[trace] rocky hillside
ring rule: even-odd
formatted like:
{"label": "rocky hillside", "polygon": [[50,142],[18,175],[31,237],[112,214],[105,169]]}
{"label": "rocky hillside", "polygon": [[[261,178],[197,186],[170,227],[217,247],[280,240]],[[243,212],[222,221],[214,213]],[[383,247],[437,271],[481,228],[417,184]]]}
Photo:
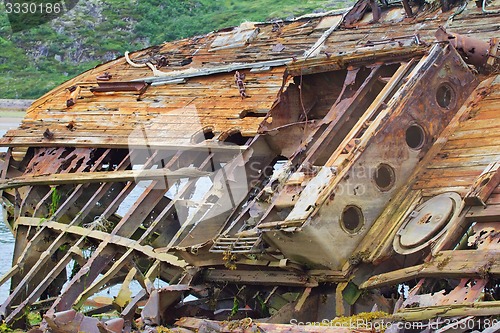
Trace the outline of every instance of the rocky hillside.
{"label": "rocky hillside", "polygon": [[[47,23],[24,31],[12,33],[6,14],[0,14],[0,98],[36,98],[57,85],[85,70],[122,55],[127,50],[131,51],[167,41],[209,32],[216,29],[237,25],[245,21],[263,21],[278,18],[288,18],[312,12],[325,11],[349,6],[350,0],[257,0],[249,1],[227,0],[80,0],[74,8],[62,16]],[[0,2],[0,13],[5,12]]]}

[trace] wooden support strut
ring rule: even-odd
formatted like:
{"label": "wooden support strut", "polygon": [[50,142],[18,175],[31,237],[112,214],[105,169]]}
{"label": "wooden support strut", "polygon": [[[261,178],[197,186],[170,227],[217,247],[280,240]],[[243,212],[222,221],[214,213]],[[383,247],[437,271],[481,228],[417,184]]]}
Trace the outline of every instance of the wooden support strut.
{"label": "wooden support strut", "polygon": [[475,316],[494,316],[500,314],[500,301],[491,301],[489,302],[477,302],[470,304],[457,304],[426,307],[409,308],[394,314],[392,318],[395,320],[416,321],[426,320],[438,317],[452,317]]}
{"label": "wooden support strut", "polygon": [[481,277],[485,275],[496,277],[500,277],[500,263],[496,259],[500,254],[500,250],[456,250],[454,251],[442,251],[434,258],[430,262],[410,267],[403,268],[398,270],[374,276],[360,285],[360,289],[376,288],[387,285],[395,285],[402,282],[423,277],[457,278],[466,277]]}
{"label": "wooden support strut", "polygon": [[368,333],[373,332],[373,329],[356,328],[355,331],[348,327],[337,327],[314,325],[302,325],[278,324],[255,322],[255,323],[250,320],[245,320],[229,322],[221,322],[203,319],[187,317],[185,317],[178,320],[174,325],[184,328],[191,329],[196,332],[211,332],[230,333],[234,332],[245,333],[261,332],[276,333],[349,333],[353,332],[360,333]]}
{"label": "wooden support strut", "polygon": [[[82,306],[84,301],[93,294],[95,293],[119,271],[130,257],[133,252],[143,247],[141,244],[146,238],[152,234],[160,222],[170,213],[174,206],[175,200],[174,198],[165,208],[160,215],[156,218],[142,235],[136,243],[138,245],[128,246],[127,250],[120,258],[116,260],[111,268],[107,272],[84,291],[78,298],[75,306],[78,307]],[[167,262],[175,266],[183,267],[187,264],[183,261],[179,260],[174,256],[163,252],[155,252],[147,251],[150,253],[143,253],[151,258],[155,258],[160,261]],[[194,179],[189,181],[177,195],[178,198],[180,196],[185,192],[192,188],[198,179]],[[199,168],[203,169],[206,168],[213,157],[211,153],[200,166]],[[163,259],[163,255],[167,255],[167,257]],[[179,153],[176,158],[180,157]],[[171,258],[168,260],[164,259]]]}
{"label": "wooden support strut", "polygon": [[[78,225],[91,211],[95,205],[107,192],[113,183],[104,183],[93,195],[87,202],[80,212],[66,227],[67,228]],[[72,254],[68,252],[66,256],[61,260],[35,289],[23,302],[19,307],[21,308],[27,305],[38,297],[48,286],[53,280],[49,278],[66,267],[62,263]],[[23,263],[23,259],[30,250],[32,246],[38,242],[44,235],[43,231],[47,229],[42,225],[40,231],[31,239],[17,263],[11,270],[18,270]],[[62,215],[71,206],[72,196],[70,196],[60,207],[51,219],[55,221],[57,217]],[[52,255],[57,250],[59,241],[66,237],[66,233],[63,230],[52,244],[45,250]],[[130,156],[135,153],[133,152],[126,155],[117,167],[117,171],[123,170],[129,166],[130,162]],[[24,275],[26,279],[38,272],[43,263],[39,261],[36,265],[31,268],[29,272]],[[127,193],[127,187],[130,192],[134,186],[127,186],[119,195]],[[83,236],[74,244],[78,245],[85,241],[85,236]],[[111,204],[107,210],[112,210],[116,209],[117,205]],[[127,185],[135,185],[135,181]],[[18,285],[20,289],[23,284],[20,283]],[[14,316],[10,316],[9,319],[14,319]],[[144,166],[147,167],[148,163],[147,161]],[[10,302],[8,299],[5,303]],[[98,163],[95,164],[97,168]],[[15,290],[12,294],[16,292]]]}
{"label": "wooden support strut", "polygon": [[[38,273],[48,259],[67,239],[66,231],[70,228],[80,223],[96,203],[107,191],[112,184],[103,184],[101,187],[87,203],[76,217],[70,223],[60,230],[61,232],[45,251],[36,264],[24,275],[22,280],[1,307],[1,311],[5,311],[15,298],[18,293],[22,291],[24,286]],[[67,261],[72,258],[74,251],[69,251],[47,275],[36,285],[35,289],[31,292],[8,318],[7,318],[10,323],[21,310],[39,297],[52,281],[66,266]],[[43,224],[41,219],[36,219],[36,227],[42,227],[29,242],[17,262],[7,274],[5,275],[0,284],[2,284],[19,271],[23,264],[24,260],[31,250],[45,235],[48,228]],[[69,209],[72,203],[83,189],[83,185],[79,185],[72,194],[59,208],[51,219],[54,220],[59,216]],[[129,154],[118,165],[117,170],[121,170],[125,168],[129,165]],[[95,164],[91,170],[99,167],[109,152],[107,150]],[[84,241],[84,236],[73,246],[77,246]]]}
{"label": "wooden support strut", "polygon": [[[7,299],[0,308],[0,313],[5,313],[10,304],[18,297],[27,290],[27,284],[31,283],[38,289],[42,284],[37,281],[33,284],[31,279],[41,279],[42,277],[36,277],[37,272],[44,266],[51,256],[66,240],[64,233],[61,233],[45,250],[36,264],[32,267],[30,269],[17,284],[16,288],[11,293]],[[4,283],[18,273],[21,268],[22,268],[27,257],[32,254],[32,248],[40,243],[45,236],[47,229],[42,226],[27,244],[14,266],[4,276],[0,281],[0,285]],[[81,188],[77,188],[63,204],[59,208],[54,215],[60,214],[68,209],[70,205],[67,204],[67,201],[77,194]],[[100,167],[107,156],[110,150],[106,150],[96,162],[90,170],[93,171]],[[48,285],[47,285],[40,291],[40,295],[43,292]],[[52,272],[48,275],[48,276],[52,276]],[[37,227],[41,225],[38,223]]]}
{"label": "wooden support strut", "polygon": [[0,182],[0,190],[25,186],[73,184],[82,184],[108,182],[120,182],[131,181],[156,180],[166,178],[174,180],[183,178],[200,177],[208,175],[209,173],[200,171],[192,168],[186,168],[174,171],[171,171],[167,169],[135,170],[91,172],[87,172],[60,174],[33,176],[15,178]]}
{"label": "wooden support strut", "polygon": [[[98,291],[100,287],[110,280],[115,273],[122,267],[136,249],[141,246],[141,244],[148,236],[152,234],[160,222],[169,214],[170,214],[174,206],[176,199],[170,201],[160,214],[151,224],[148,228],[142,235],[137,242],[138,246],[130,246],[126,252],[118,259],[115,262],[111,268],[107,272],[84,291],[78,298],[76,302],[76,307],[83,305],[83,302],[94,293]],[[187,191],[191,190],[198,179],[190,180],[177,195],[177,198],[181,196]],[[152,258],[166,262],[170,262],[168,260],[164,260],[161,256],[164,252],[160,254],[160,251],[155,251],[155,255],[150,255],[146,253],[145,254]],[[205,169],[213,157],[213,154],[209,154],[200,166],[201,169]],[[176,257],[167,254],[170,258],[175,258],[175,262],[183,263],[183,267],[185,265],[184,261],[179,261]],[[179,154],[172,160],[176,160],[181,155]],[[172,166],[172,161],[168,164]]]}
{"label": "wooden support strut", "polygon": [[466,195],[464,199],[466,205],[473,206],[480,205],[486,207],[486,201],[490,195],[498,185],[500,181],[500,161],[495,161],[488,165],[485,169],[475,181],[470,190]]}
{"label": "wooden support strut", "polygon": [[[68,309],[80,296],[87,288],[99,275],[116,256],[114,249],[108,246],[112,237],[116,235],[122,237],[130,237],[154,208],[168,190],[168,186],[156,188],[158,181],[153,181],[144,192],[136,201],[119,223],[115,227],[107,239],[100,243],[98,247],[91,257],[78,273],[73,278],[61,296],[54,303],[50,311],[60,311]],[[166,169],[174,166],[183,152],[182,150],[173,156],[165,166]],[[118,204],[124,199],[116,201]],[[127,258],[122,256],[123,261]]]}

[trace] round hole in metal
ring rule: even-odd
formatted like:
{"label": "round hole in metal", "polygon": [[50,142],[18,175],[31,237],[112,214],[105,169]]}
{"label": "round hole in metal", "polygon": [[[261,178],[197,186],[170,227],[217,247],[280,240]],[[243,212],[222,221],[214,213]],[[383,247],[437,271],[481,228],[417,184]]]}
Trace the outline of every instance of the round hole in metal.
{"label": "round hole in metal", "polygon": [[362,227],[364,223],[364,217],[362,211],[358,206],[350,205],[345,207],[342,214],[341,221],[341,225],[344,230],[349,233],[355,233],[359,231]]}
{"label": "round hole in metal", "polygon": [[377,168],[373,175],[373,178],[378,189],[382,191],[387,191],[391,189],[394,185],[395,181],[395,172],[393,168],[389,165],[384,163],[381,163]]}
{"label": "round hole in metal", "polygon": [[405,137],[407,145],[411,148],[416,150],[421,149],[425,142],[425,133],[423,129],[420,125],[416,124],[412,124],[414,125],[411,125],[407,128]]}
{"label": "round hole in metal", "polygon": [[192,136],[191,140],[194,144],[198,144],[206,140],[210,140],[214,138],[216,136],[215,135],[212,128],[211,127],[207,127],[199,131]]}
{"label": "round hole in metal", "polygon": [[442,83],[438,88],[436,92],[436,100],[439,106],[443,108],[449,109],[455,101],[455,93],[452,87],[447,83]]}

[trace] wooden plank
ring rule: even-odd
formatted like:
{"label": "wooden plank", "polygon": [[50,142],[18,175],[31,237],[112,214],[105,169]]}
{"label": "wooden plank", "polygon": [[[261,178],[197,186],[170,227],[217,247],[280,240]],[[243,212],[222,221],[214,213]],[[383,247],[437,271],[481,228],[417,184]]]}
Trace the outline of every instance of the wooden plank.
{"label": "wooden plank", "polygon": [[463,139],[448,140],[446,147],[447,150],[451,150],[456,148],[460,149],[461,148],[472,148],[492,146],[498,146],[498,140],[494,140],[491,138],[461,138]]}
{"label": "wooden plank", "polygon": [[457,132],[458,132],[481,129],[490,129],[494,131],[492,132],[496,132],[493,130],[500,128],[500,115],[496,114],[492,114],[490,119],[477,119],[473,118],[462,123]]}
{"label": "wooden plank", "polygon": [[500,204],[500,194],[498,193],[492,193],[487,200],[486,204],[489,205],[495,205]]}
{"label": "wooden plank", "polygon": [[137,251],[151,258],[153,258],[177,267],[185,267],[187,263],[173,255],[168,253],[161,253],[157,252],[150,246],[144,246],[132,239],[116,235],[112,235],[106,232],[75,226],[69,226],[66,224],[35,218],[25,217],[20,217],[18,224],[20,225],[36,227],[41,226],[45,227],[58,232],[63,232],[78,236],[92,238],[101,241],[105,241],[111,244]]}
{"label": "wooden plank", "polygon": [[394,314],[392,317],[393,320],[418,321],[427,320],[438,317],[462,317],[475,316],[482,317],[500,315],[500,301],[490,301],[488,302],[477,302],[470,304],[456,304],[426,307],[407,308]]}
{"label": "wooden plank", "polygon": [[448,186],[447,184],[447,186],[435,188],[425,188],[421,189],[423,197],[430,198],[437,195],[447,192],[456,192],[461,196],[463,197],[467,192],[469,188],[469,186]]}
{"label": "wooden plank", "polygon": [[[481,104],[481,106],[476,109],[474,109],[473,114],[471,114],[470,119],[473,121],[478,121],[489,120],[494,119],[498,117],[498,111],[499,107],[497,104],[494,108],[493,106],[490,110],[490,106],[486,104]],[[485,107],[489,107],[486,110]]]}
{"label": "wooden plank", "polygon": [[477,206],[471,207],[466,216],[466,219],[472,222],[500,222],[500,205],[488,205],[487,207]]}
{"label": "wooden plank", "polygon": [[500,183],[493,191],[492,193],[495,194],[500,194]]}
{"label": "wooden plank", "polygon": [[456,175],[458,176],[444,177],[423,177],[418,181],[414,185],[414,189],[440,188],[447,186],[459,186],[470,187],[473,183],[476,177],[474,175],[470,176],[464,176]]}
{"label": "wooden plank", "polygon": [[451,141],[463,139],[478,139],[480,138],[489,139],[496,142],[497,135],[496,131],[493,131],[485,129],[472,129],[474,130],[459,131],[455,132],[450,138],[449,136],[449,141]]}
{"label": "wooden plank", "polygon": [[[417,46],[410,47],[406,47],[392,48],[384,50],[379,50],[367,49],[363,50],[359,48],[356,53],[350,52],[346,55],[344,54],[328,57],[317,57],[293,62],[287,65],[289,71],[292,76],[297,76],[329,71],[338,70],[345,67],[349,64],[355,64],[358,62],[366,62],[367,57],[371,59],[372,63],[385,62],[392,62],[401,61],[421,56],[427,51],[427,47]],[[343,34],[347,37],[351,39],[353,38],[350,34]]]}
{"label": "wooden plank", "polygon": [[237,152],[246,150],[247,146],[238,146],[222,145],[215,142],[205,142],[202,144],[194,145],[186,140],[170,140],[166,143],[164,138],[156,138],[148,139],[146,143],[143,139],[130,142],[122,138],[104,137],[91,138],[93,137],[83,138],[75,136],[74,138],[47,140],[43,138],[36,139],[32,138],[19,138],[5,137],[0,140],[0,147],[57,147],[96,148],[111,148],[127,149],[134,145],[143,146],[147,145],[148,148],[162,149],[167,150],[183,150],[202,151],[207,150],[216,151],[230,151]]}
{"label": "wooden plank", "polygon": [[377,288],[387,285],[395,285],[402,282],[423,277],[458,278],[475,277],[480,278],[486,275],[494,277],[500,276],[500,263],[497,259],[500,254],[500,250],[459,250],[455,251],[442,251],[430,262],[374,276],[369,279],[360,285],[361,289]]}
{"label": "wooden plank", "polygon": [[245,269],[229,270],[219,269],[217,270],[209,270],[205,272],[204,276],[207,281],[221,282],[223,281],[231,283],[245,284],[245,283],[261,285],[274,285],[293,286],[314,287],[319,284],[314,280],[309,280],[306,275],[280,270],[243,270]]}
{"label": "wooden plank", "polygon": [[152,180],[159,179],[169,178],[173,180],[184,178],[201,177],[209,175],[209,172],[205,172],[192,168],[185,168],[173,171],[166,169],[134,170],[93,172],[85,172],[58,174],[34,176],[30,176],[15,178],[0,182],[0,189],[16,188],[24,186],[49,185],[76,184],[110,182],[118,182]]}
{"label": "wooden plank", "polygon": [[161,76],[157,77],[150,77],[142,79],[146,82],[151,83],[159,83],[170,80],[196,77],[233,72],[237,70],[249,69],[265,67],[279,67],[284,65],[292,61],[292,58],[284,58],[286,59],[271,60],[254,63],[237,63],[211,68],[194,70],[190,69],[187,70],[161,74]]}
{"label": "wooden plank", "polygon": [[490,155],[475,156],[476,158],[467,157],[461,158],[463,157],[457,158],[451,158],[441,159],[443,158],[434,159],[428,167],[430,169],[450,168],[472,166],[478,166],[482,165],[486,167],[490,163],[499,159],[500,158],[500,154],[494,154]]}
{"label": "wooden plank", "polygon": [[500,151],[498,145],[494,145],[490,146],[479,147],[467,148],[459,148],[449,149],[446,146],[438,155],[439,157],[454,158],[473,157],[477,156],[492,155]]}
{"label": "wooden plank", "polygon": [[484,169],[484,166],[468,166],[464,167],[449,168],[437,169],[427,169],[419,175],[423,179],[425,176],[425,179],[432,179],[460,177],[475,177],[479,176]]}

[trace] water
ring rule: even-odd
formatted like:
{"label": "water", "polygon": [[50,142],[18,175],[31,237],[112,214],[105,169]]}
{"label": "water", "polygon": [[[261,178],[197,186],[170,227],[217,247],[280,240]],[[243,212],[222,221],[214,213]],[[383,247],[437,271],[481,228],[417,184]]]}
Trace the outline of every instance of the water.
{"label": "water", "polygon": [[[3,276],[11,267],[15,241],[11,232],[3,220],[3,212],[0,204],[0,276]],[[14,114],[2,115],[0,112],[0,137],[4,135],[6,131],[12,128],[16,128],[21,120],[22,114]],[[8,297],[8,292],[10,284],[10,281],[0,287],[0,304]],[[0,148],[0,152],[5,152],[6,148]]]}
{"label": "water", "polygon": [[[3,253],[0,257],[0,275],[5,275],[11,267],[12,263],[12,259],[14,247],[14,240],[13,236],[11,232],[3,222],[3,214],[0,214],[0,253]],[[0,287],[0,301],[3,302],[8,296],[8,290],[10,285],[10,281]]]}

